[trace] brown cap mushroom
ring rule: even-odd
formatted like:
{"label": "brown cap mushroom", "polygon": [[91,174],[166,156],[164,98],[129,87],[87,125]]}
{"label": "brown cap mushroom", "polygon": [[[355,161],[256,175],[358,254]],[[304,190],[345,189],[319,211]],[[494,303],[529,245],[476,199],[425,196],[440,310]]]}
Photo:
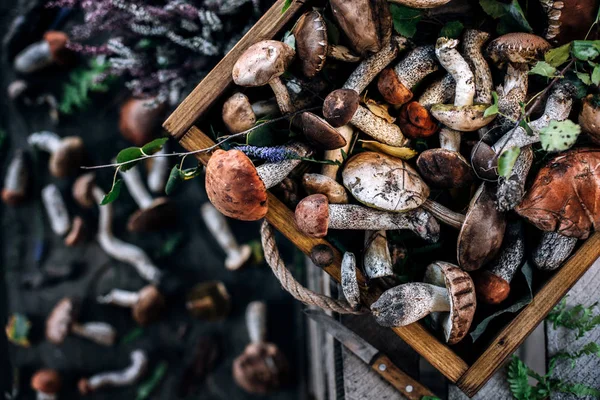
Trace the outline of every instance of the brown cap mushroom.
{"label": "brown cap mushroom", "polygon": [[62,386],[62,380],[60,374],[56,370],[50,369],[40,369],[31,377],[31,388],[37,392],[37,400],[53,400],[57,398],[56,396]]}
{"label": "brown cap mushroom", "polygon": [[405,104],[401,107],[397,121],[398,124],[405,135],[413,139],[426,138],[431,136],[438,131],[438,124],[433,119],[428,110],[422,105],[415,101],[412,101]]}
{"label": "brown cap mushroom", "polygon": [[60,178],[75,174],[81,165],[85,154],[85,150],[83,140],[77,136],[70,136],[61,138],[53,132],[43,131],[42,132],[34,133],[29,136],[27,140],[30,145],[50,153],[49,166],[50,173],[54,176]]}
{"label": "brown cap mushroom", "polygon": [[222,320],[229,314],[231,307],[231,299],[226,287],[221,281],[210,281],[198,284],[192,288],[187,295],[186,308],[191,315],[197,318],[211,321]]}
{"label": "brown cap mushroom", "polygon": [[147,285],[137,292],[126,291],[119,289],[114,289],[106,295],[97,298],[97,302],[101,304],[109,304],[118,306],[131,308],[133,319],[142,326],[147,325],[158,320],[165,309],[165,299],[155,285]]}
{"label": "brown cap mushroom", "polygon": [[75,216],[71,224],[71,229],[67,236],[65,237],[64,242],[66,246],[70,247],[75,246],[81,243],[85,240],[87,231],[86,230],[85,222],[81,216]]}
{"label": "brown cap mushroom", "polygon": [[18,150],[14,155],[9,164],[7,170],[4,180],[4,186],[2,190],[2,200],[5,204],[13,206],[21,204],[26,198],[29,185],[29,168],[26,161],[24,152],[22,150]]}
{"label": "brown cap mushroom", "polygon": [[590,94],[583,99],[580,113],[578,119],[579,124],[581,127],[583,132],[587,134],[590,139],[596,144],[600,145],[600,95]]}
{"label": "brown cap mushroom", "polygon": [[71,64],[75,59],[74,54],[67,46],[69,39],[67,35],[63,32],[57,31],[49,31],[44,34],[43,40],[33,43],[23,50],[15,57],[14,64],[14,68],[18,73],[27,74],[35,72],[53,64],[60,65],[64,65]]}
{"label": "brown cap mushroom", "polygon": [[599,4],[597,0],[565,0],[561,1],[553,0],[540,2],[546,13],[548,19],[545,34],[545,38],[554,44],[560,45],[587,37],[588,30],[594,25]]}
{"label": "brown cap mushroom", "polygon": [[546,40],[539,36],[527,33],[520,32],[504,34],[489,43],[486,49],[487,55],[493,62],[500,66],[507,62],[518,63],[528,63],[543,59],[544,53],[552,47]]}
{"label": "brown cap mushroom", "polygon": [[344,204],[348,203],[348,196],[344,187],[332,178],[321,174],[311,173],[305,173],[302,178],[302,184],[308,194],[323,194],[327,196],[329,202],[335,204]]}
{"label": "brown cap mushroom", "polygon": [[237,92],[227,99],[223,105],[222,112],[222,119],[230,133],[234,134],[245,131],[255,126],[258,118],[279,112],[277,105],[270,100],[251,103],[247,95]]}
{"label": "brown cap mushroom", "polygon": [[129,98],[121,107],[120,112],[119,129],[123,137],[135,145],[140,147],[154,139],[160,131],[161,127],[161,123],[167,108],[166,103],[159,103],[155,104],[155,99],[145,99]]}
{"label": "brown cap mushroom", "polygon": [[322,118],[310,112],[303,112],[301,115],[301,122],[304,135],[310,144],[314,145],[316,148],[324,150],[331,150],[338,149],[345,146],[347,142],[343,135]]}
{"label": "brown cap mushroom", "polygon": [[77,204],[84,208],[93,208],[96,204],[92,191],[95,186],[95,174],[92,172],[81,175],[77,178],[74,183],[72,189],[72,195],[75,200]]}

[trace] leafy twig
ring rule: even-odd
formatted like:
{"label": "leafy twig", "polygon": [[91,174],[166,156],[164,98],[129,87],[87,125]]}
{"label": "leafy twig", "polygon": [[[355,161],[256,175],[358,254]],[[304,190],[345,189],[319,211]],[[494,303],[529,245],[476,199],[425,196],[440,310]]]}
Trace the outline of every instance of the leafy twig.
{"label": "leafy twig", "polygon": [[600,314],[594,314],[594,310],[598,304],[597,302],[588,307],[584,307],[581,303],[569,309],[566,308],[566,298],[561,301],[547,317],[548,320],[553,323],[553,328],[555,329],[560,326],[573,330],[577,330],[576,340],[582,337],[588,332],[600,325]]}

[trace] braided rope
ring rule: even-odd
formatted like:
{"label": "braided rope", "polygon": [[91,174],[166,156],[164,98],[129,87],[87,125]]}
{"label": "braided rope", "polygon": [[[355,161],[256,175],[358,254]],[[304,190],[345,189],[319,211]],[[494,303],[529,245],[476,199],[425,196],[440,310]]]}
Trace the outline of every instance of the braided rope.
{"label": "braided rope", "polygon": [[284,289],[288,292],[295,298],[305,304],[317,306],[322,309],[332,311],[341,314],[364,314],[364,310],[355,311],[345,300],[338,300],[317,293],[301,285],[293,276],[286,266],[280,256],[275,239],[273,228],[267,221],[263,221],[261,228],[261,240],[264,251],[265,259]]}

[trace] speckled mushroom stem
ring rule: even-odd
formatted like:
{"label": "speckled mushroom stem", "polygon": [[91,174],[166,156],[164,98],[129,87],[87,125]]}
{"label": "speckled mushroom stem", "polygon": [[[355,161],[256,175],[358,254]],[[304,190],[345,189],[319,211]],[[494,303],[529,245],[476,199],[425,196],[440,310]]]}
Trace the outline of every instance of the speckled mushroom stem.
{"label": "speckled mushroom stem", "polygon": [[42,40],[29,45],[16,56],[13,64],[15,71],[25,74],[31,73],[46,67],[52,64],[53,60],[49,42],[46,40]]}
{"label": "speckled mushroom stem", "polygon": [[456,48],[459,40],[442,37],[436,41],[435,51],[440,63],[452,76],[456,84],[454,105],[459,106],[467,106],[472,105],[475,94],[475,84],[473,72],[466,61],[460,54]]}
{"label": "speckled mushroom stem", "polygon": [[247,307],[245,316],[246,320],[246,324],[251,343],[262,343],[266,341],[267,321],[267,312],[266,303],[259,301],[250,302]]}
{"label": "speckled mushroom stem", "polygon": [[15,153],[8,166],[4,181],[4,186],[2,192],[2,198],[5,203],[10,204],[17,204],[26,197],[29,177],[29,170],[28,170],[24,152],[20,150]]}
{"label": "speckled mushroom stem", "polygon": [[42,201],[47,213],[52,231],[60,236],[66,235],[70,229],[71,223],[67,209],[62,196],[56,185],[50,184],[42,189],[41,193]]}
{"label": "speckled mushroom stem", "polygon": [[440,204],[431,200],[427,199],[422,205],[421,207],[429,212],[437,219],[441,222],[458,230],[461,228],[465,220],[465,215],[455,212]]}
{"label": "speckled mushroom stem", "polygon": [[42,131],[31,134],[27,139],[28,144],[33,147],[49,153],[54,153],[59,149],[61,140],[60,136],[53,132],[47,131]]}
{"label": "speckled mushroom stem", "polygon": [[165,187],[168,179],[169,173],[168,165],[169,167],[169,162],[168,157],[160,156],[166,154],[166,147],[164,146],[154,155],[159,155],[153,159],[147,175],[147,183],[148,187],[153,193],[160,194],[164,193]]}
{"label": "speckled mushroom stem", "polygon": [[360,310],[360,291],[356,274],[356,259],[354,254],[350,252],[345,252],[341,264],[341,285],[343,294],[349,305],[355,310]]}
{"label": "speckled mushroom stem", "polygon": [[531,146],[525,146],[521,151],[514,165],[509,178],[499,177],[497,191],[497,210],[503,212],[514,209],[521,201],[525,194],[525,185],[529,171],[533,163],[534,155]]}
{"label": "speckled mushroom stem", "polygon": [[130,194],[133,198],[138,206],[142,209],[146,209],[151,205],[153,201],[152,197],[145,187],[138,168],[139,167],[135,166],[130,169],[126,171],[119,170],[120,175],[121,175]]}
{"label": "speckled mushroom stem", "polygon": [[[260,178],[264,183],[267,189],[270,189],[285,179],[292,171],[295,168],[303,161],[299,159],[289,159],[275,163],[266,163],[261,165],[256,168],[258,174]],[[312,154],[312,150],[304,144],[298,142],[294,142],[285,146],[286,149],[294,152],[301,157],[308,157]]]}
{"label": "speckled mushroom stem", "polygon": [[497,90],[498,96],[498,105],[499,113],[503,114],[499,116],[496,125],[505,125],[509,123],[513,124],[517,121],[521,114],[521,104],[525,102],[528,89],[528,69],[527,64],[518,64],[508,63],[503,85],[498,86]]}
{"label": "speckled mushroom stem", "polygon": [[324,164],[321,169],[321,174],[331,179],[336,180],[339,169],[344,160],[344,153],[348,154],[351,145],[354,132],[351,125],[344,125],[335,129],[339,130],[338,131],[346,141],[346,145],[340,149],[330,150],[324,151],[323,158],[324,160],[335,161],[339,162],[341,165],[329,164]]}
{"label": "speckled mushroom stem", "polygon": [[451,74],[446,74],[445,76],[436,80],[429,86],[425,89],[419,98],[418,101],[422,106],[428,110],[435,104],[445,104],[454,99],[456,84]]}
{"label": "speckled mushroom stem", "polygon": [[293,113],[296,109],[292,101],[289,93],[286,87],[282,82],[280,78],[273,78],[269,83],[269,85],[273,91],[275,95],[280,112],[284,115],[288,114]]}
{"label": "speckled mushroom stem", "polygon": [[460,148],[461,138],[461,132],[445,127],[441,130],[439,134],[440,146],[441,148],[456,152],[459,152]]}
{"label": "speckled mushroom stem", "polygon": [[394,67],[394,71],[400,81],[406,88],[411,89],[424,78],[428,75],[438,70],[439,70],[440,65],[436,56],[434,46],[430,45],[417,47],[413,50]]}
{"label": "speckled mushroom stem", "polygon": [[106,346],[111,346],[114,344],[116,336],[116,331],[110,324],[102,322],[91,322],[83,324],[75,323],[71,324],[71,331],[72,333],[90,340],[98,344]]}
{"label": "speckled mushroom stem", "polygon": [[577,243],[578,238],[568,237],[556,232],[543,232],[540,242],[537,247],[533,250],[532,256],[532,260],[535,266],[541,270],[550,271],[555,270],[561,266],[564,261],[569,257]]}
{"label": "speckled mushroom stem", "polygon": [[376,116],[366,108],[360,105],[359,105],[354,115],[351,119],[350,123],[360,130],[372,137],[378,141],[388,145],[400,147],[404,146],[408,143],[408,139],[405,138],[401,130],[397,125],[389,123],[383,119]]}
{"label": "speckled mushroom stem", "polygon": [[120,289],[113,289],[107,294],[102,296],[98,296],[96,300],[100,304],[107,304],[119,306],[124,307],[132,307],[138,302],[140,297],[138,292],[128,291]]}
{"label": "speckled mushroom stem", "polygon": [[363,259],[363,264],[366,275],[371,279],[379,278],[393,275],[392,260],[388,244],[386,231],[381,230],[379,231],[367,230],[365,233],[365,247]]}
{"label": "speckled mushroom stem", "polygon": [[201,207],[201,214],[206,225],[209,230],[220,246],[226,254],[226,258],[225,265],[228,270],[237,270],[251,256],[251,248],[247,245],[239,246],[229,227],[225,218],[210,202],[206,202]]}
{"label": "speckled mushroom stem", "polygon": [[464,32],[462,46],[464,57],[473,72],[475,80],[475,93],[474,102],[482,104],[490,104],[492,101],[492,95],[493,81],[490,68],[483,56],[482,51],[482,47],[490,37],[489,33],[473,29],[469,29]]}
{"label": "speckled mushroom stem", "polygon": [[82,379],[79,383],[79,389],[82,394],[86,394],[97,390],[103,387],[118,387],[131,385],[139,380],[146,373],[148,362],[148,357],[144,351],[139,349],[131,352],[130,357],[131,362],[129,366],[123,370],[117,371],[106,372],[98,374],[86,379]]}
{"label": "speckled mushroom stem", "polygon": [[408,42],[406,38],[399,36],[393,36],[390,43],[382,48],[380,51],[364,59],[353,72],[343,85],[342,89],[352,89],[358,93],[362,93],[378,74],[392,62],[397,57],[398,53],[406,48]]}
{"label": "speckled mushroom stem", "polygon": [[[156,283],[160,280],[162,273],[153,263],[148,255],[140,248],[125,242],[115,237],[112,232],[112,225],[113,211],[111,203],[99,207],[99,224],[97,237],[100,244],[104,251],[113,258],[131,265],[137,270],[141,277],[151,282]],[[93,187],[93,196],[98,205],[100,204],[105,194],[99,187]]]}
{"label": "speckled mushroom stem", "polygon": [[523,224],[519,219],[508,224],[502,244],[502,249],[498,256],[491,262],[487,270],[509,283],[511,282],[515,274],[521,265],[525,254],[525,244],[524,239]]}

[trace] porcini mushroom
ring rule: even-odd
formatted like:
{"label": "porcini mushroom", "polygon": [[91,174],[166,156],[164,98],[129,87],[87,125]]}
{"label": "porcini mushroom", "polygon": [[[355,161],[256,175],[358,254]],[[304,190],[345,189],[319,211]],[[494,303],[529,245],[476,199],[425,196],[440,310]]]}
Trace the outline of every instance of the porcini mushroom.
{"label": "porcini mushroom", "polygon": [[479,270],[472,274],[478,299],[486,304],[498,304],[504,301],[508,296],[510,292],[510,284],[515,274],[522,264],[525,253],[524,233],[522,223],[519,219],[509,223],[506,230],[501,250],[496,258],[484,269]]}
{"label": "porcini mushroom", "polygon": [[122,177],[129,192],[139,207],[128,219],[127,228],[130,232],[144,232],[161,229],[172,226],[176,221],[177,214],[175,205],[166,197],[159,197],[154,200],[145,187],[137,166],[135,166],[125,171],[119,170]]}
{"label": "porcini mushroom", "polygon": [[160,318],[165,308],[165,299],[156,286],[152,285],[147,285],[137,292],[128,291],[120,289],[112,289],[107,295],[97,297],[97,302],[101,304],[107,304],[130,308],[132,313],[133,319],[140,325],[144,326],[156,321]]}
{"label": "porcini mushroom", "polygon": [[347,142],[343,135],[326,121],[322,118],[310,112],[303,112],[300,117],[303,133],[309,143],[318,149],[325,150],[334,150],[346,146]]}
{"label": "porcini mushroom", "polygon": [[186,308],[191,315],[198,318],[210,321],[215,321],[224,319],[229,313],[231,308],[231,298],[227,289],[223,283],[219,281],[209,281],[195,285],[186,296]]}
{"label": "porcini mushroom", "polygon": [[519,32],[505,34],[499,37],[490,42],[486,49],[487,56],[495,63],[500,66],[507,62],[518,63],[529,63],[543,59],[544,55],[552,46],[544,39],[534,34]]}
{"label": "porcini mushroom", "polygon": [[583,132],[596,144],[600,145],[600,95],[590,94],[583,99],[581,108],[578,119],[579,124]]}
{"label": "porcini mushroom", "polygon": [[359,286],[356,274],[356,259],[354,254],[350,252],[345,252],[341,264],[341,285],[343,294],[348,303],[353,309],[358,310],[360,309],[360,293]]}
{"label": "porcini mushroom", "polygon": [[27,140],[31,146],[50,153],[49,166],[50,173],[55,177],[60,178],[75,174],[81,165],[85,154],[84,144],[81,138],[77,136],[71,136],[60,138],[57,134],[47,131],[42,131],[30,135]]}
{"label": "porcini mushroom", "polygon": [[[487,143],[493,143],[509,129],[513,128],[515,123],[521,115],[521,104],[526,102],[526,98],[528,90],[528,76],[529,69],[527,64],[517,64],[509,63],[505,75],[503,85],[497,86],[498,102],[498,116],[494,122],[493,126],[483,140]],[[494,132],[498,129],[498,133]]]}
{"label": "porcini mushroom", "polygon": [[269,101],[263,101],[251,103],[247,95],[237,92],[227,99],[223,105],[222,112],[222,119],[229,132],[233,134],[245,131],[255,126],[258,118],[279,112],[279,110],[276,103]]}
{"label": "porcini mushroom", "polygon": [[283,354],[275,344],[266,342],[266,306],[264,302],[255,301],[248,305],[246,311],[246,323],[251,342],[245,349],[243,353],[233,361],[233,376],[237,385],[249,393],[256,394],[266,394],[277,390],[287,382],[289,370],[288,362]]}
{"label": "porcini mushroom", "polygon": [[71,223],[67,209],[62,196],[57,186],[53,184],[49,184],[42,189],[41,194],[42,201],[46,210],[52,231],[59,236],[63,236],[67,234],[71,226]]}
{"label": "porcini mushroom", "polygon": [[[283,180],[301,161],[300,159],[285,160],[277,163],[266,163],[256,167],[244,153],[238,150],[216,150],[211,157],[206,168],[206,188],[209,200],[224,215],[236,219],[249,221],[262,219],[268,211],[267,190]],[[306,157],[312,154],[312,150],[300,143],[292,143],[286,147],[301,157]]]}
{"label": "porcini mushroom", "polygon": [[119,387],[132,385],[141,379],[146,373],[148,362],[148,358],[144,350],[137,349],[130,352],[130,365],[123,370],[100,373],[87,378],[80,379],[77,386],[80,394],[84,396],[104,387]]}
{"label": "porcini mushroom", "polygon": [[24,152],[22,150],[18,150],[14,155],[9,164],[7,170],[4,180],[4,186],[2,190],[2,200],[6,205],[15,206],[20,204],[26,199],[29,182],[29,169],[26,161]]}
{"label": "porcini mushroom", "polygon": [[428,75],[438,70],[439,66],[434,47],[429,45],[415,48],[393,68],[384,69],[379,76],[377,85],[379,91],[387,102],[394,105],[401,105],[409,101],[413,97],[412,88]]}
{"label": "porcini mushroom", "polygon": [[166,103],[157,103],[155,98],[145,99],[132,98],[125,101],[121,107],[119,121],[119,129],[123,137],[135,145],[140,147],[153,140],[161,130],[160,126],[166,110]]}
{"label": "porcini mushroom", "polygon": [[351,89],[337,89],[329,94],[326,98],[323,105],[323,114],[326,120],[334,127],[339,127],[349,123],[353,125],[365,133],[383,143],[393,146],[403,146],[408,142],[397,125],[389,123],[383,119],[374,115],[371,111],[359,104],[360,100],[359,94],[355,91]]}
{"label": "porcini mushroom", "polygon": [[531,259],[536,267],[541,270],[548,271],[555,270],[561,266],[564,261],[570,256],[577,243],[578,239],[574,237],[568,237],[556,232],[543,232],[540,241],[533,251]]}
{"label": "porcini mushroom", "polygon": [[69,39],[67,35],[63,32],[57,31],[47,31],[44,35],[43,39],[30,45],[16,55],[13,66],[16,72],[23,74],[29,74],[40,70],[51,65],[68,65],[74,61],[74,54],[67,46]]}
{"label": "porcini mushroom", "polygon": [[365,248],[363,258],[363,264],[366,276],[372,279],[393,275],[393,266],[392,259],[388,245],[387,235],[385,230],[374,231],[368,229],[365,233]]}
{"label": "porcini mushroom", "polygon": [[31,377],[31,387],[36,393],[36,400],[56,400],[59,392],[62,386],[62,380],[58,371],[51,369],[40,369]]}
{"label": "porcini mushroom", "polygon": [[289,93],[279,77],[285,72],[295,56],[295,50],[288,45],[282,42],[271,40],[263,40],[251,46],[243,52],[234,65],[232,72],[233,81],[239,86],[252,87],[263,86],[269,84],[274,93],[279,107],[282,114],[288,114],[294,111],[295,107],[292,103]]}
{"label": "porcini mushroom", "polygon": [[46,321],[46,339],[50,342],[57,345],[62,344],[68,334],[71,333],[93,341],[101,345],[110,346],[114,344],[116,333],[115,329],[107,323],[101,322],[91,322],[83,324],[75,322],[78,315],[77,306],[72,298],[65,297],[58,302],[50,314]]}
{"label": "porcini mushroom", "polygon": [[399,285],[384,292],[371,306],[371,311],[376,320],[380,325],[389,327],[409,325],[431,314],[435,322],[442,326],[446,342],[450,344],[455,344],[461,341],[467,334],[473,319],[476,307],[476,296],[473,282],[468,274],[452,264],[442,261],[438,261],[429,265],[426,269],[424,283],[410,283]]}
{"label": "porcini mushroom", "polygon": [[226,254],[225,267],[230,270],[236,270],[242,267],[248,260],[253,253],[249,245],[245,244],[241,246],[238,244],[230,229],[224,216],[208,201],[201,206],[201,214],[208,229]]}

